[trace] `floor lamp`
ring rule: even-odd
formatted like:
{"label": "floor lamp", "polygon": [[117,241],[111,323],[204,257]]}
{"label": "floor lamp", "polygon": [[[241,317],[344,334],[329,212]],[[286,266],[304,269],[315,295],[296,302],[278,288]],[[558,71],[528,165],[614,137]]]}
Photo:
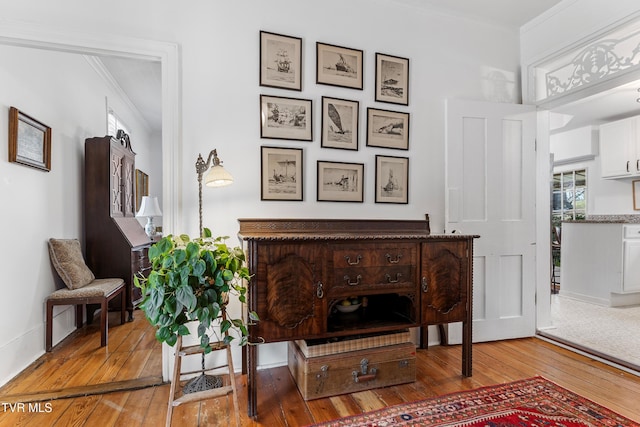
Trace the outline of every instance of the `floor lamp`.
{"label": "floor lamp", "polygon": [[[204,237],[203,233],[202,210],[202,179],[205,172],[209,169],[205,179],[205,185],[209,187],[220,187],[233,184],[233,177],[222,167],[222,161],[218,158],[216,148],[210,152],[206,163],[200,153],[195,165],[197,174],[199,192],[198,196],[199,206],[199,227],[200,237]],[[202,352],[202,374],[188,381],[183,388],[183,393],[192,393],[217,388],[222,386],[222,377],[211,375],[205,375],[205,354]]]}
{"label": "floor lamp", "polygon": [[209,187],[220,187],[232,184],[233,182],[233,177],[226,171],[222,165],[222,161],[218,158],[216,149],[213,149],[209,154],[206,163],[200,153],[195,165],[198,179],[199,193],[198,197],[199,205],[199,229],[200,237],[203,237],[202,204],[202,181],[203,175],[209,168],[209,171],[205,178],[205,185]]}

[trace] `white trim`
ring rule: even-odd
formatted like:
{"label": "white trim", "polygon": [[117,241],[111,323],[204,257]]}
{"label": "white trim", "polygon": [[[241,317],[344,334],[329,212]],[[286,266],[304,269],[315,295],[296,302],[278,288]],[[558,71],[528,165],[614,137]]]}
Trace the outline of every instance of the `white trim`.
{"label": "white trim", "polygon": [[[542,108],[550,109],[630,82],[640,78],[640,71],[633,69],[613,74],[595,83],[570,91],[566,94],[556,96],[551,99],[545,99],[538,102],[536,98],[536,85],[535,72],[538,67],[571,53],[577,53],[608,34],[615,32],[622,29],[629,24],[640,20],[640,11],[628,15],[594,31],[589,31],[581,37],[565,46],[548,51],[535,57],[526,60],[521,57],[522,69],[521,73],[523,90],[522,94],[524,103],[534,104]],[[548,19],[557,12],[555,7],[549,10],[555,13],[540,15]],[[532,27],[528,25],[521,28],[521,35]],[[571,5],[563,2],[556,6],[564,5],[559,11]]]}
{"label": "white trim", "polygon": [[594,160],[596,156],[594,154],[590,154],[588,155],[578,156],[561,160],[556,161],[552,162],[554,167],[559,166],[577,163],[580,163]]}

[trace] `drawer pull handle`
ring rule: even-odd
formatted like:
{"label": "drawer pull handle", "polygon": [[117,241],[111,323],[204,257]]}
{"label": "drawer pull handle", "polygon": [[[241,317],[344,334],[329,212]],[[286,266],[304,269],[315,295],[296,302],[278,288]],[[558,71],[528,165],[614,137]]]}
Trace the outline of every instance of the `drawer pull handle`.
{"label": "drawer pull handle", "polygon": [[368,359],[365,358],[361,360],[360,367],[360,372],[354,370],[352,373],[353,379],[355,383],[370,381],[376,380],[377,369],[373,368],[369,370],[368,365]]}
{"label": "drawer pull handle", "polygon": [[359,285],[362,277],[361,275],[357,275],[355,283],[350,281],[350,276],[345,274],[344,279],[346,281],[349,286],[354,286]]}
{"label": "drawer pull handle", "polygon": [[423,293],[427,293],[428,291],[428,283],[427,278],[423,276],[421,280],[421,288]]}
{"label": "drawer pull handle", "polygon": [[399,263],[400,259],[402,256],[402,254],[397,254],[395,259],[392,259],[392,256],[388,253],[385,255],[389,263],[394,264],[395,264]]}
{"label": "drawer pull handle", "polygon": [[389,274],[385,274],[385,277],[388,283],[398,283],[400,279],[401,276],[402,278],[402,274],[400,273],[396,273],[396,277],[395,280],[392,280],[390,275]]}
{"label": "drawer pull handle", "polygon": [[629,161],[627,161],[626,166],[626,170],[627,172],[631,171],[629,169]]}
{"label": "drawer pull handle", "polygon": [[357,265],[359,264],[361,259],[362,259],[362,255],[358,254],[356,258],[356,261],[352,262],[350,256],[344,256],[345,259],[350,266]]}
{"label": "drawer pull handle", "polygon": [[317,287],[316,294],[319,299],[321,299],[324,297],[323,284],[322,282],[318,282]]}

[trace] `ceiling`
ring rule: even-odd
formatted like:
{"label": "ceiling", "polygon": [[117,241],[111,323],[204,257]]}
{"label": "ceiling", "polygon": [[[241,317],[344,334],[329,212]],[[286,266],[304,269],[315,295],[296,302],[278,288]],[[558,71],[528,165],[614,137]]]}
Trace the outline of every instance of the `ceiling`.
{"label": "ceiling", "polygon": [[562,1],[560,0],[390,0],[400,3],[415,7],[438,11],[447,14],[481,21],[514,29],[518,29],[526,23]]}
{"label": "ceiling", "polygon": [[[516,30],[542,13],[558,4],[562,0],[386,0],[390,2],[402,3],[410,7],[430,9],[440,13],[472,19]],[[161,133],[161,66],[159,62],[145,61],[116,57],[101,57],[101,61],[148,124],[152,132]],[[640,109],[640,91],[640,82],[633,82],[624,86],[557,108],[553,110],[565,130],[591,124],[595,125],[638,113]]]}
{"label": "ceiling", "polygon": [[161,63],[156,61],[149,61],[111,56],[106,56],[98,58],[120,87],[123,93],[129,100],[132,105],[140,114],[152,132],[160,135],[162,126],[162,106],[161,102],[162,92]]}

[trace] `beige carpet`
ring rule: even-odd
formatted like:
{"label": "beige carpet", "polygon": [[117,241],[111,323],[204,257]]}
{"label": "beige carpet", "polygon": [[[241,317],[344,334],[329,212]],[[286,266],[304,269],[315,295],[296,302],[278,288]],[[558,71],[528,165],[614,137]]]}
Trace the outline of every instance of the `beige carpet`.
{"label": "beige carpet", "polygon": [[605,307],[576,300],[558,295],[552,295],[551,308],[551,314],[554,327],[544,330],[545,335],[558,338],[563,340],[611,357],[640,368],[640,306],[620,307]]}

